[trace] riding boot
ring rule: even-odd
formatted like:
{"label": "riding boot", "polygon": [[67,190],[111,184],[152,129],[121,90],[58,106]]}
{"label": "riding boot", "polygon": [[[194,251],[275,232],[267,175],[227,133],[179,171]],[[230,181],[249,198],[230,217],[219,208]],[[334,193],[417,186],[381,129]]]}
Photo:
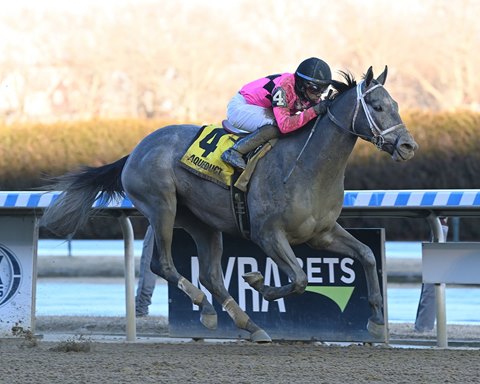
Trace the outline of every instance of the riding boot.
{"label": "riding boot", "polygon": [[230,148],[221,155],[221,159],[235,167],[244,170],[246,166],[243,156],[270,140],[279,136],[280,134],[278,127],[273,125],[266,125],[259,128],[254,132],[239,140]]}

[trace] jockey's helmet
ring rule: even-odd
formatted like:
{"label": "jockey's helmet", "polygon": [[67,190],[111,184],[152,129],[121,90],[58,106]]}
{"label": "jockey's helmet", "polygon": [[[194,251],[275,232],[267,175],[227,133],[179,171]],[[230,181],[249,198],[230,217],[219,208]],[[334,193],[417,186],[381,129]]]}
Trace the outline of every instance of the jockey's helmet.
{"label": "jockey's helmet", "polygon": [[328,87],[331,83],[332,77],[329,65],[324,61],[315,57],[311,57],[301,62],[296,71],[295,72],[295,89],[299,97],[311,102],[318,102],[322,93],[325,92]]}

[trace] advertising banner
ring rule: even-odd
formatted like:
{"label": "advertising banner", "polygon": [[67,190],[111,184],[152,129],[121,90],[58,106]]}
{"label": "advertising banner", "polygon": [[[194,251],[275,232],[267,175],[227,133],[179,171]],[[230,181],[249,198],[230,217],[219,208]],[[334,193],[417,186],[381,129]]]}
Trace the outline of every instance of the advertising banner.
{"label": "advertising banner", "polygon": [[[387,332],[385,327],[385,337],[380,339],[373,337],[366,329],[368,318],[372,315],[368,300],[365,273],[359,261],[346,256],[328,252],[314,250],[306,245],[295,246],[293,249],[308,278],[308,285],[305,293],[269,302],[243,280],[242,275],[248,272],[257,271],[262,273],[267,285],[278,286],[288,284],[288,279],[271,259],[266,257],[262,250],[254,244],[246,240],[224,236],[223,269],[226,288],[246,313],[275,340],[309,340],[334,341],[386,342]],[[199,319],[200,314],[198,306],[193,305],[188,297],[176,287],[169,286],[169,317],[170,335],[174,337],[213,338],[248,338],[248,334],[236,327],[228,315],[199,282],[198,277],[198,259],[195,244],[188,234],[181,230],[176,230],[174,235],[173,256],[178,271],[195,285],[201,288],[216,308],[218,315],[218,328],[214,331],[204,328]],[[386,275],[384,271],[384,229],[348,229],[350,233],[371,248],[376,258],[378,275],[384,300],[385,323],[387,324],[387,316],[385,295],[386,289]]]}
{"label": "advertising banner", "polygon": [[36,235],[35,226],[35,218],[31,216],[0,216],[0,337],[7,337],[12,336],[17,332],[33,330],[35,304],[34,295],[36,272],[36,243],[33,239]]}

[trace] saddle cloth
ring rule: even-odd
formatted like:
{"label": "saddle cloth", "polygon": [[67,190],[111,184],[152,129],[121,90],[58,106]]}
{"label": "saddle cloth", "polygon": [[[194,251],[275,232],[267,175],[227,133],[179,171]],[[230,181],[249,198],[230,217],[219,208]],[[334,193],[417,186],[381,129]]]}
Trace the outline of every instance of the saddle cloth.
{"label": "saddle cloth", "polygon": [[235,169],[230,165],[221,160],[221,154],[226,150],[235,144],[239,137],[238,135],[226,132],[223,128],[221,124],[213,124],[202,127],[190,146],[180,161],[182,166],[193,173],[201,177],[211,181],[227,189],[230,188]]}

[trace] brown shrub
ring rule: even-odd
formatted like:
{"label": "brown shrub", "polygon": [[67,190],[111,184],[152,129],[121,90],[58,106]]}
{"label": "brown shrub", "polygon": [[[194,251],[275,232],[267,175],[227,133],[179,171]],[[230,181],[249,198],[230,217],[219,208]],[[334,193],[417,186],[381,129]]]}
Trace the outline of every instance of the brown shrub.
{"label": "brown shrub", "polygon": [[[345,185],[346,190],[379,189],[475,189],[479,187],[476,177],[480,172],[480,113],[468,111],[445,112],[406,111],[403,115],[404,120],[420,147],[414,158],[407,163],[394,163],[387,154],[377,151],[371,144],[361,141],[357,145],[347,167]],[[129,153],[142,138],[157,128],[165,126],[170,122],[146,120],[95,120],[45,125],[36,124],[13,126],[0,126],[0,190],[27,190],[45,185],[44,177],[59,175],[83,165],[97,166],[111,162]],[[400,222],[393,220],[345,220],[346,226],[387,226],[387,238],[418,238],[419,228],[423,236],[428,236],[428,226],[416,220],[404,220]],[[462,238],[468,239],[477,237],[479,225],[463,225]],[[106,225],[93,225],[85,231],[90,236],[103,232],[106,236],[121,235],[110,229],[107,235],[101,228]],[[141,226],[143,232],[144,222]]]}

